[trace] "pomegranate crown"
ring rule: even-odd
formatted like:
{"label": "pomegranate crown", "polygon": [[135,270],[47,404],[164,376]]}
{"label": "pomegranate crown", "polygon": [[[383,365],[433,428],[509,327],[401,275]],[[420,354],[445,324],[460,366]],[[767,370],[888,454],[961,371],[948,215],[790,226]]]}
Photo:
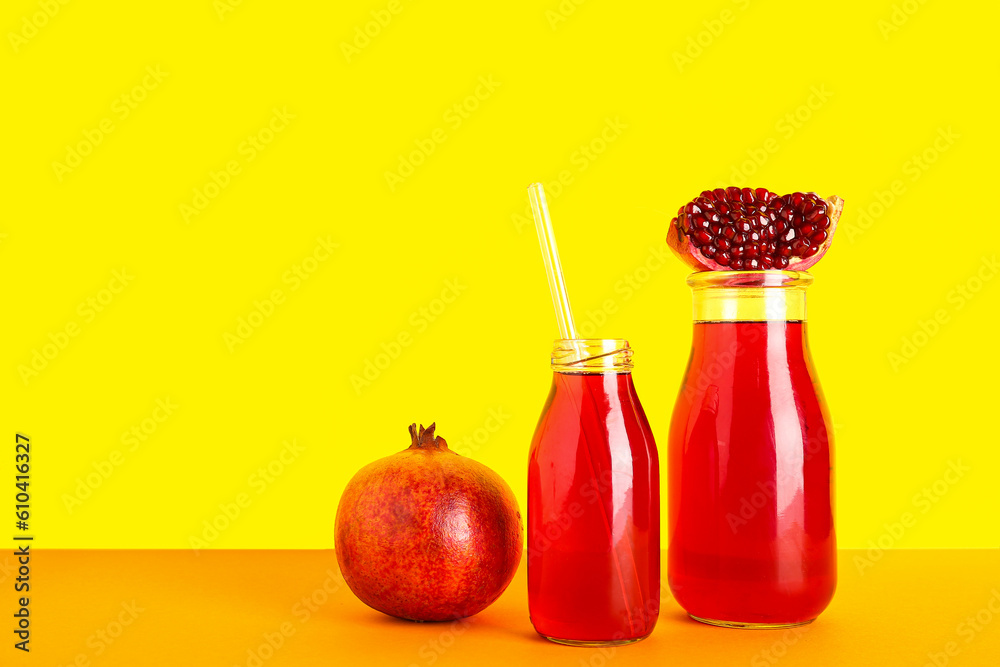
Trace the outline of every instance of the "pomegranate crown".
{"label": "pomegranate crown", "polygon": [[447,444],[444,438],[433,435],[437,424],[433,423],[425,429],[422,424],[418,427],[416,423],[409,425],[409,432],[411,436],[412,442],[410,449],[436,450],[447,450]]}

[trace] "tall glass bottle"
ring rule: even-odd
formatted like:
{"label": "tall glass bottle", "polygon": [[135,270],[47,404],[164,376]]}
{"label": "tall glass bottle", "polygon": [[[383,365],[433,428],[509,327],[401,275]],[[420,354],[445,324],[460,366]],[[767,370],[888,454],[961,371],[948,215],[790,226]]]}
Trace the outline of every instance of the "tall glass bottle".
{"label": "tall glass bottle", "polygon": [[673,413],[669,441],[668,580],[675,599],[695,620],[732,627],[784,627],[811,622],[830,603],[836,584],[836,548],[834,536],[832,442],[828,416],[808,351],[805,323],[805,289],[813,281],[809,273],[784,271],[700,272],[688,277],[694,300],[694,330],[691,357]]}
{"label": "tall glass bottle", "polygon": [[653,436],[632,382],[632,351],[626,340],[614,339],[557,340],[552,355],[553,384],[531,443],[528,477],[528,584],[531,621],[539,634],[553,641],[573,645],[604,645],[632,643],[649,635],[658,617],[660,576],[658,457]]}

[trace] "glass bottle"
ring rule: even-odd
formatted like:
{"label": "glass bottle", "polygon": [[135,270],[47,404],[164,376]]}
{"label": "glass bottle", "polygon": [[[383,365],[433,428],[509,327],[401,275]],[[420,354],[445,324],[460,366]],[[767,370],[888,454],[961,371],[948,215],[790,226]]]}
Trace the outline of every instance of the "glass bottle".
{"label": "glass bottle", "polygon": [[829,605],[836,585],[836,553],[833,510],[832,436],[828,414],[811,361],[806,340],[805,292],[813,277],[807,273],[786,271],[696,272],[686,280],[694,295],[694,330],[691,357],[673,413],[669,442],[668,579],[674,598],[697,621],[732,627],[788,627],[810,622]]}
{"label": "glass bottle", "polygon": [[660,580],[659,509],[659,472],[656,445],[632,381],[632,348],[622,339],[556,340],[551,361],[554,379],[531,444],[528,475],[528,584],[530,617],[540,635],[559,643],[585,646],[627,644],[649,636],[658,617]]}

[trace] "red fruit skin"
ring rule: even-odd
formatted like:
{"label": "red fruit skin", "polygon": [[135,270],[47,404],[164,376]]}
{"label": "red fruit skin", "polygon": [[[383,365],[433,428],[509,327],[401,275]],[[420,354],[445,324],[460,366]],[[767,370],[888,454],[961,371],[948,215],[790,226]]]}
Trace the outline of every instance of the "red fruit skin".
{"label": "red fruit skin", "polygon": [[414,447],[364,466],[348,483],[338,507],[335,529],[335,549],[342,574],[351,590],[367,605],[391,616],[418,621],[444,621],[470,616],[486,608],[500,596],[514,576],[522,554],[523,528],[515,497],[506,482],[487,466],[449,451],[443,439],[437,438],[443,447],[422,449]]}
{"label": "red fruit skin", "polygon": [[684,230],[676,222],[676,217],[668,230],[667,239],[668,247],[686,264],[696,271],[704,271],[725,270],[724,268],[709,259],[704,257],[690,241]]}

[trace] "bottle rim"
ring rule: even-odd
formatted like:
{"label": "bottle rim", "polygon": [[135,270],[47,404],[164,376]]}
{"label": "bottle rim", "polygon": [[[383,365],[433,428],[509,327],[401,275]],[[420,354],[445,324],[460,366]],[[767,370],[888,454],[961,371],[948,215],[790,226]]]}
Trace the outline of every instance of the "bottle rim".
{"label": "bottle rim", "polygon": [[735,288],[773,288],[806,287],[813,283],[813,276],[805,271],[771,270],[761,270],[757,271],[701,271],[690,274],[686,281],[693,290],[716,287]]}
{"label": "bottle rim", "polygon": [[551,367],[553,371],[563,373],[595,373],[612,372],[625,373],[630,372],[633,366],[632,360],[633,350],[625,338],[579,338],[577,339],[558,339],[554,341],[551,359]]}

